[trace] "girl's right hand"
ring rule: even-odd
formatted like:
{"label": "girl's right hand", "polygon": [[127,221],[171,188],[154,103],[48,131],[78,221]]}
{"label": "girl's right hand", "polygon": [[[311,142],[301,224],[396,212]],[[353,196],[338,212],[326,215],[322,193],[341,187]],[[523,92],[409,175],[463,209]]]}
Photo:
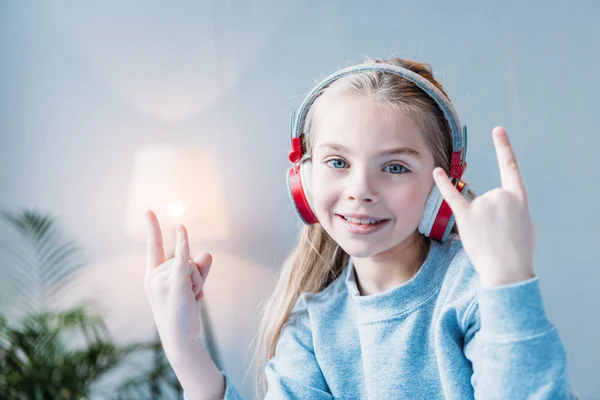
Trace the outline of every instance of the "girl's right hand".
{"label": "girl's right hand", "polygon": [[183,225],[179,225],[177,231],[177,240],[174,258],[165,259],[162,233],[156,215],[149,209],[145,215],[149,227],[147,264],[145,278],[145,290],[162,344],[166,354],[188,348],[190,344],[197,343],[202,329],[199,317],[200,303],[203,293],[203,288],[211,267],[212,257],[209,253],[203,253],[194,260],[191,259],[187,232]]}

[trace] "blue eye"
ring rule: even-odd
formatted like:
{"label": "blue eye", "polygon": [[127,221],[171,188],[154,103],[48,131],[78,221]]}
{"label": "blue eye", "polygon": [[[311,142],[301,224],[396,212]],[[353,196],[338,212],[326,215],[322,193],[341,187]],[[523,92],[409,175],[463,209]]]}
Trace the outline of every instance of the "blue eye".
{"label": "blue eye", "polygon": [[[327,163],[326,164],[333,167],[334,169],[338,169],[343,168],[346,166],[346,162],[340,159],[334,159],[327,161]],[[332,162],[336,164],[332,165],[331,164]]]}
{"label": "blue eye", "polygon": [[390,172],[393,174],[400,174],[404,172],[408,172],[408,170],[403,166],[399,164],[392,164],[385,167],[386,171]]}

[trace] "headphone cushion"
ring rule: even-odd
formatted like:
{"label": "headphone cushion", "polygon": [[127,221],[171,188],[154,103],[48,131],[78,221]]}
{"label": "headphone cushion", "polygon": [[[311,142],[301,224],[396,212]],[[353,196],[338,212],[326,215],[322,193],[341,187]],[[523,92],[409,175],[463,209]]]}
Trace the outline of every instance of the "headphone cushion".
{"label": "headphone cushion", "polygon": [[295,165],[289,168],[287,173],[286,180],[289,198],[292,205],[297,214],[302,221],[307,224],[318,222],[312,203],[312,197],[310,188],[312,176],[312,164],[306,161],[298,165]]}
{"label": "headphone cushion", "polygon": [[300,164],[300,178],[302,186],[310,208],[313,214],[315,214],[313,199],[312,194],[312,162],[309,158]]}
{"label": "headphone cushion", "polygon": [[425,236],[429,236],[433,227],[435,221],[439,210],[443,201],[443,197],[439,191],[436,184],[434,185],[427,199],[424,210],[423,215],[418,228],[419,232],[425,235]]}

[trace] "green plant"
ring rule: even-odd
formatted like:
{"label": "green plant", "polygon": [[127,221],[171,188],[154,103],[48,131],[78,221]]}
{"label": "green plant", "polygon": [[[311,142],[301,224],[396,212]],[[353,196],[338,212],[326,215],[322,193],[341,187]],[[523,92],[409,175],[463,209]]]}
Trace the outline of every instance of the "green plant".
{"label": "green plant", "polygon": [[10,228],[18,233],[21,239],[9,245],[0,243],[0,253],[4,261],[0,266],[0,273],[6,277],[5,283],[9,283],[12,294],[9,298],[3,298],[3,304],[16,310],[24,312],[39,312],[45,310],[58,299],[65,289],[73,275],[84,267],[85,263],[83,259],[81,247],[73,241],[64,240],[55,218],[49,214],[31,210],[24,210],[17,212],[0,211],[0,221],[6,222]]}
{"label": "green plant", "polygon": [[[116,389],[117,393],[108,394],[112,399],[181,398],[181,389],[165,357],[159,339],[149,343],[136,343],[123,346],[114,343],[102,318],[89,312],[90,304],[81,305],[71,309],[59,311],[51,311],[49,306],[67,290],[72,277],[84,267],[81,247],[74,242],[63,240],[55,218],[51,215],[30,210],[24,210],[16,213],[0,211],[0,220],[8,223],[9,228],[19,233],[17,242],[12,244],[0,244],[0,274],[4,277],[1,281],[8,284],[5,289],[12,289],[12,295],[4,297],[1,304],[14,322],[10,323],[6,316],[0,314],[0,399],[85,399],[94,391],[94,387],[107,373],[124,364],[130,356],[149,354],[153,361],[150,368],[140,368],[138,373],[124,382]],[[78,347],[72,344],[78,340],[82,342]]]}
{"label": "green plant", "polygon": [[[0,392],[5,398],[16,399],[81,399],[89,396],[91,385],[104,374],[118,365],[127,356],[140,349],[140,345],[116,346],[111,340],[103,320],[99,317],[89,315],[83,307],[77,307],[66,311],[34,313],[26,317],[17,327],[9,325],[4,317],[0,317]],[[75,348],[66,343],[82,338],[84,342],[80,348]]]}

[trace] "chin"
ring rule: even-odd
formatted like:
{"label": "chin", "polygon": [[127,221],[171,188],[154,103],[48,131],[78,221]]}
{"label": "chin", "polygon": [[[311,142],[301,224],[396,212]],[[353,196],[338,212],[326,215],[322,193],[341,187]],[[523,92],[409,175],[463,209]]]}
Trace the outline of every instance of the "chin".
{"label": "chin", "polygon": [[[389,237],[373,238],[373,240],[353,240],[342,235],[331,236],[347,254],[354,258],[368,258],[383,254],[383,253],[394,252],[399,246],[403,246],[408,241],[413,241],[412,235],[408,233],[402,235],[398,235],[393,240]],[[340,238],[340,241],[336,240],[336,236]],[[400,236],[401,239],[397,237]]]}
{"label": "chin", "polygon": [[380,253],[379,251],[372,251],[366,250],[364,251],[349,251],[351,252],[346,251],[346,253],[350,255],[352,258],[357,259],[364,259],[372,257]]}
{"label": "chin", "polygon": [[354,258],[367,258],[372,257],[385,251],[387,249],[381,247],[380,244],[376,246],[372,244],[366,243],[342,243],[338,242],[341,248],[349,255]]}

